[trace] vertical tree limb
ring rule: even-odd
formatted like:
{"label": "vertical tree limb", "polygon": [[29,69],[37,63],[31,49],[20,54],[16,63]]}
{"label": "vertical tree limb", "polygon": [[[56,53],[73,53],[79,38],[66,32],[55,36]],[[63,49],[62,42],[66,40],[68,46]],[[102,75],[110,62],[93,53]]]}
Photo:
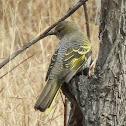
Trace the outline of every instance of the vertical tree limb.
{"label": "vertical tree limb", "polygon": [[90,40],[90,33],[89,20],[88,16],[87,7],[86,3],[83,3],[84,12],[85,16],[86,23],[87,35]]}
{"label": "vertical tree limb", "polygon": [[[126,42],[126,37],[124,37],[125,34],[120,31],[125,28],[125,15],[124,17],[125,11],[126,1],[122,0],[116,0],[112,1],[108,0],[102,0],[101,3],[101,13],[100,36],[100,50],[95,73],[97,77],[98,78],[89,78],[83,75],[77,76],[73,78],[68,86],[68,89],[70,93],[75,99],[77,103],[77,104],[71,104],[73,105],[72,109],[75,110],[74,108],[77,105],[79,108],[78,112],[83,116],[79,117],[77,116],[75,111],[71,112],[72,117],[77,117],[76,118],[70,118],[68,126],[74,125],[76,121],[79,125],[88,126],[125,126],[126,124],[126,115],[125,113],[126,99],[126,47],[125,40]],[[79,118],[79,123],[76,119]],[[104,70],[104,72],[101,71]]]}

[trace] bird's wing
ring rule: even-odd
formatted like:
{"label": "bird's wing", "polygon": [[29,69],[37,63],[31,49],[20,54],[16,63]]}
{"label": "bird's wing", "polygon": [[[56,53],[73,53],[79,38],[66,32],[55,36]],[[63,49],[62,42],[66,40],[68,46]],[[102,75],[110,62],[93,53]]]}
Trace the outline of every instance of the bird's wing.
{"label": "bird's wing", "polygon": [[65,78],[65,82],[68,83],[77,72],[84,66],[88,59],[91,55],[91,47],[90,40],[89,42],[88,40],[83,43],[85,44],[79,45],[77,46],[72,48],[68,48],[65,54],[63,62],[64,68],[62,72],[60,73],[63,79],[64,78]]}
{"label": "bird's wing", "polygon": [[51,60],[47,73],[46,78],[46,82],[47,80],[49,75],[51,70],[52,70],[53,67],[56,61],[58,53],[58,49],[56,49],[51,59]]}

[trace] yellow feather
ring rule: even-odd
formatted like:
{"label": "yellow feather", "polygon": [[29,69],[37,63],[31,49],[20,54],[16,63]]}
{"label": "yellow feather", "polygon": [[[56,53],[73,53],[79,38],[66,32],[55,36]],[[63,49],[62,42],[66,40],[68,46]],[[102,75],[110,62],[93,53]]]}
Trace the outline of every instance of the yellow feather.
{"label": "yellow feather", "polygon": [[[68,61],[70,58],[74,56],[75,58],[72,59],[69,63],[65,64],[66,68],[68,68],[72,69],[77,66],[79,62],[83,60],[85,58],[85,63],[87,59],[88,58],[84,56],[87,54],[85,53],[88,53],[91,49],[91,45],[89,41],[87,41],[83,44],[85,45],[80,46],[78,49],[74,49],[71,51],[69,52],[68,50],[68,53],[64,54],[68,56],[68,58],[65,58],[64,61]],[[76,58],[76,54],[77,56],[78,54],[82,55],[78,58]],[[73,53],[73,55],[69,55],[72,53]]]}
{"label": "yellow feather", "polygon": [[83,55],[80,57],[72,60],[71,69],[72,69],[77,66],[79,62],[83,60],[85,57],[85,55]]}
{"label": "yellow feather", "polygon": [[[77,71],[84,65],[87,59],[85,56],[85,62],[81,65],[78,67]],[[73,74],[76,74],[76,70],[75,73]]]}
{"label": "yellow feather", "polygon": [[[49,114],[52,109],[52,106],[59,92],[59,90],[58,90],[50,106],[50,107],[45,110],[44,114],[47,115]],[[59,89],[60,89],[60,88],[59,87]]]}

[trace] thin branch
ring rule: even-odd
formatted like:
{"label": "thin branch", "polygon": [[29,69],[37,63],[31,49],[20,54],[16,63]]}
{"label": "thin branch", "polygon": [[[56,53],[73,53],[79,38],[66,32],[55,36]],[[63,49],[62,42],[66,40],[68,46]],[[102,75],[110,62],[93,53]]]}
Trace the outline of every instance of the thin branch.
{"label": "thin branch", "polygon": [[83,3],[84,12],[85,16],[86,23],[87,35],[90,40],[90,34],[89,21],[87,9],[86,3]]}
{"label": "thin branch", "polygon": [[60,19],[49,27],[43,32],[32,40],[28,42],[14,53],[12,54],[5,60],[1,63],[0,64],[0,69],[10,61],[13,59],[22,52],[28,48],[32,45],[34,44],[45,37],[46,37],[48,32],[53,28],[60,22],[64,20],[74,13],[81,5],[87,1],[88,0],[79,0],[77,3],[70,7],[66,14]]}
{"label": "thin branch", "polygon": [[65,104],[62,92],[63,91],[59,90],[62,101],[63,105],[65,105]]}
{"label": "thin branch", "polygon": [[0,79],[7,75],[9,72],[13,71],[13,70],[24,62],[26,61],[35,55],[37,53],[34,53],[34,54],[30,56],[18,64],[7,72],[1,76],[0,75]]}

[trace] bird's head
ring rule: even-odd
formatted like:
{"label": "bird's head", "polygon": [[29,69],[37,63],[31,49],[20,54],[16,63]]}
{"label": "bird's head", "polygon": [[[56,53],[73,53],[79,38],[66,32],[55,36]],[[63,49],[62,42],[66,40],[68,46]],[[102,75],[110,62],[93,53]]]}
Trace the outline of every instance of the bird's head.
{"label": "bird's head", "polygon": [[70,34],[74,32],[80,31],[79,27],[73,22],[67,21],[63,21],[59,23],[53,28],[53,29],[49,31],[48,35],[55,35],[60,39],[61,39],[66,35]]}

